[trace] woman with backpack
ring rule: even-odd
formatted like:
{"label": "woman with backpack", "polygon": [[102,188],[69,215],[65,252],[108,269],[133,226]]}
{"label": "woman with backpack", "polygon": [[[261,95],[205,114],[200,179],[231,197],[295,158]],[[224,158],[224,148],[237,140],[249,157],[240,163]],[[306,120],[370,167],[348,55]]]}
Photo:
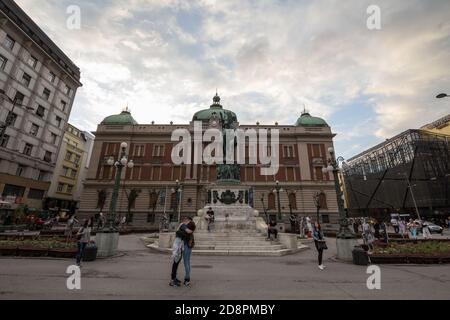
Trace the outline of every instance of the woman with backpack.
{"label": "woman with backpack", "polygon": [[84,221],[83,225],[78,232],[76,236],[78,243],[78,252],[76,256],[76,262],[77,266],[81,267],[81,262],[85,249],[87,245],[90,241],[91,233],[91,221],[92,220],[88,219]]}
{"label": "woman with backpack", "polygon": [[324,270],[325,266],[323,264],[323,251],[327,249],[328,249],[324,237],[323,233],[320,226],[319,222],[315,222],[313,229],[312,236],[314,240],[315,245],[318,252],[318,267],[320,270]]}

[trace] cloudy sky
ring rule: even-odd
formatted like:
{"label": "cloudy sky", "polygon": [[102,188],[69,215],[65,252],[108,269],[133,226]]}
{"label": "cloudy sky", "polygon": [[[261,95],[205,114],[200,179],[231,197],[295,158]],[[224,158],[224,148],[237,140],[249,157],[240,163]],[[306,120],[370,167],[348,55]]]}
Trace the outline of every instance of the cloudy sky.
{"label": "cloudy sky", "polygon": [[[294,124],[305,105],[311,113],[325,118],[337,134],[336,143],[339,154],[349,157],[408,128],[416,128],[450,112],[450,99],[435,100],[436,93],[450,92],[450,0],[356,0],[352,1],[332,0],[227,1],[223,0],[180,1],[175,0],[15,0],[81,69],[83,87],[79,90],[71,116],[71,122],[83,129],[94,130],[104,117],[117,113],[128,103],[136,120],[140,123],[189,122],[195,111],[209,107],[217,87],[225,107],[236,112],[241,123],[272,123]],[[367,25],[367,9],[373,3],[381,8],[381,30],[368,30]],[[76,4],[81,10],[81,29],[67,30],[67,7]]]}

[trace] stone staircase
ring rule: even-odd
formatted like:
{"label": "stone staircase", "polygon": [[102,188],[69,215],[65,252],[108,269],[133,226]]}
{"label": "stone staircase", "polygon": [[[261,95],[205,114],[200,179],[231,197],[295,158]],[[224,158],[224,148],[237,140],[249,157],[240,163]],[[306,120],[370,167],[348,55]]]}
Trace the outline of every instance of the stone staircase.
{"label": "stone staircase", "polygon": [[[280,240],[271,241],[266,239],[265,235],[256,231],[248,230],[232,230],[234,231],[206,232],[195,232],[195,240],[196,244],[192,254],[197,255],[237,256],[281,256],[295,253],[309,248],[300,244],[294,248],[288,248]],[[158,243],[147,247],[161,251],[170,252],[170,249],[165,249],[159,248]]]}

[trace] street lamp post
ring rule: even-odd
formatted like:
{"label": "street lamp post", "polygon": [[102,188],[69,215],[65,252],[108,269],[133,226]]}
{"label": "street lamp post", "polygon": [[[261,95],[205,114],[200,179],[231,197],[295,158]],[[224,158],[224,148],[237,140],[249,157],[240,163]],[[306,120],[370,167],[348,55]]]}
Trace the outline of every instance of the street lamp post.
{"label": "street lamp post", "polygon": [[[413,189],[413,185],[411,185],[410,179],[406,173],[403,173],[404,176],[407,183],[407,188],[409,189],[413,202],[418,219],[421,220],[420,212],[419,212],[416,200],[414,194]],[[401,174],[400,172],[399,174]]]}
{"label": "street lamp post", "polygon": [[322,193],[318,192],[314,195],[314,200],[316,207],[317,218],[317,222],[321,223],[320,222],[320,207],[321,209],[320,202],[320,194]]}
{"label": "street lamp post", "polygon": [[282,219],[281,209],[280,192],[284,191],[280,185],[279,181],[277,179],[275,189],[274,188],[273,192],[276,192],[277,196],[278,215],[278,220],[281,221]]}
{"label": "street lamp post", "polygon": [[333,173],[336,194],[339,213],[339,222],[340,228],[339,232],[336,237],[337,243],[337,257],[342,260],[351,261],[352,259],[352,252],[354,247],[357,243],[356,237],[354,233],[350,230],[347,216],[344,207],[343,197],[343,193],[339,184],[339,179],[338,175],[339,171],[339,163],[344,161],[344,158],[340,157],[336,158],[334,148],[330,147],[328,150],[330,157],[328,161],[328,166],[323,168],[323,173]]}
{"label": "street lamp post", "polygon": [[121,142],[121,152],[117,160],[111,157],[107,160],[107,164],[112,167],[115,166],[116,170],[115,181],[109,209],[105,228],[97,233],[96,238],[98,249],[98,257],[106,257],[113,256],[117,251],[119,236],[119,232],[115,225],[116,217],[116,210],[119,193],[121,177],[123,168],[127,167],[131,169],[135,166],[133,160],[129,160],[126,151],[128,144],[125,142]]}
{"label": "street lamp post", "polygon": [[174,210],[178,217],[178,221],[180,224],[181,220],[181,203],[182,187],[179,180],[176,180],[176,184],[175,188],[172,189],[172,193],[176,194],[175,195],[175,205]]}

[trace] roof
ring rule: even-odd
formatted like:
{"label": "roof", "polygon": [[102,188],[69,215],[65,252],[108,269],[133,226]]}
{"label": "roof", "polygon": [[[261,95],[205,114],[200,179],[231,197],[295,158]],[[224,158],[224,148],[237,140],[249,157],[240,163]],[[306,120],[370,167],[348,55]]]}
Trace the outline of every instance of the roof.
{"label": "roof", "polygon": [[295,125],[298,126],[328,126],[328,125],[324,119],[318,117],[314,117],[309,114],[308,112],[304,112],[301,116],[297,121]]}
{"label": "roof", "polygon": [[118,114],[109,116],[104,119],[101,124],[104,125],[136,125],[138,124],[131,115],[131,112],[127,109]]}

